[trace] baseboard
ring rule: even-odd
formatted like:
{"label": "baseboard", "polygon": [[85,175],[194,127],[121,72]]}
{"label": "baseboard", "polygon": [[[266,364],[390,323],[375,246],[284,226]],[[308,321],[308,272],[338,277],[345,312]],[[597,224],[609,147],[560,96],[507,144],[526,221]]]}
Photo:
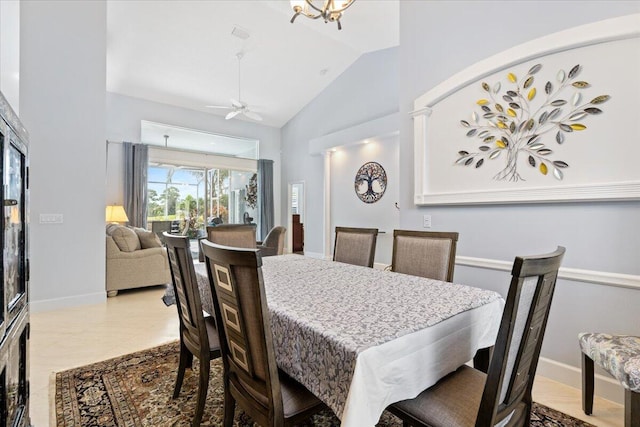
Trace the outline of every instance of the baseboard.
{"label": "baseboard", "polygon": [[310,252],[305,251],[304,253],[304,257],[305,256],[318,259],[325,259],[325,258],[324,254],[320,253]]}
{"label": "baseboard", "polygon": [[[581,369],[548,358],[540,357],[537,369],[536,374],[581,390],[582,386]],[[595,395],[622,405],[624,405],[624,388],[614,379],[600,374],[596,374],[594,380],[594,391]]]}
{"label": "baseboard", "polygon": [[33,313],[56,310],[61,309],[78,306],[103,303],[106,299],[106,292],[102,291],[102,292],[59,298],[44,300],[30,301],[30,311]]}

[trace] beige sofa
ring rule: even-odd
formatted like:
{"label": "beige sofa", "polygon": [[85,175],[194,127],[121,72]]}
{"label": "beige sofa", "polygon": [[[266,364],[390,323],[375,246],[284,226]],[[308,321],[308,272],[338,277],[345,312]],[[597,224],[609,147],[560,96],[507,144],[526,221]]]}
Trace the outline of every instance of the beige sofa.
{"label": "beige sofa", "polygon": [[166,250],[153,232],[138,228],[131,228],[116,224],[109,224],[106,229],[106,286],[107,296],[111,297],[117,295],[119,290],[171,283],[171,275]]}

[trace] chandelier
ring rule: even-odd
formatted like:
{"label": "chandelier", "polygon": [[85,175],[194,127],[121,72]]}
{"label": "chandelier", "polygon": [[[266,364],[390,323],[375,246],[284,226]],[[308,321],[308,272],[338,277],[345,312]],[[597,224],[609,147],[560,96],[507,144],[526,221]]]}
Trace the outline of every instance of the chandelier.
{"label": "chandelier", "polygon": [[[293,23],[297,16],[301,14],[309,18],[314,19],[323,18],[325,22],[337,22],[338,29],[341,30],[340,18],[342,17],[342,13],[356,1],[354,0],[316,0],[316,5],[313,4],[314,0],[292,0],[290,1],[294,14],[290,22]],[[322,8],[318,7],[320,2],[322,4]]]}

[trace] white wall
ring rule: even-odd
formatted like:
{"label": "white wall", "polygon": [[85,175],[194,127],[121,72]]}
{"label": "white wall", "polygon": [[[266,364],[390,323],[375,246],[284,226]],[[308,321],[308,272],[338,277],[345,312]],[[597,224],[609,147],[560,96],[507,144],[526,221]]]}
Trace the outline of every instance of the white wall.
{"label": "white wall", "polygon": [[[337,226],[353,227],[378,228],[380,233],[377,238],[375,260],[376,264],[390,265],[393,239],[393,230],[399,227],[400,212],[394,205],[398,201],[399,189],[399,183],[397,179],[399,170],[398,165],[399,150],[398,136],[369,140],[368,144],[361,144],[341,148],[331,155],[331,231]],[[361,166],[368,162],[377,162],[385,169],[388,184],[385,192],[381,199],[371,204],[364,203],[355,195],[354,180],[356,173]],[[331,248],[335,243],[335,233],[331,232]]]}
{"label": "white wall", "polygon": [[[282,194],[286,195],[288,183],[305,181],[305,252],[324,254],[323,225],[323,210],[324,160],[322,156],[309,154],[309,142],[313,139],[355,126],[396,112],[398,104],[398,48],[391,48],[363,55],[349,68],[282,128]],[[286,200],[283,200],[283,215],[286,215]]]}
{"label": "white wall", "polygon": [[[280,129],[242,120],[226,120],[222,117],[210,114],[126,96],[114,93],[107,93],[106,98],[107,102],[106,113],[107,140],[112,141],[140,142],[141,134],[141,120],[144,120],[226,135],[257,139],[259,143],[259,157],[263,159],[269,159],[274,161],[274,197],[276,225],[286,225],[286,221],[280,223],[282,205],[281,200],[286,199],[281,196],[281,184]],[[123,197],[122,164],[122,147],[118,144],[109,144],[109,153],[107,173],[107,203],[122,202]]]}
{"label": "white wall", "polygon": [[0,90],[14,110],[16,114],[19,114],[19,77],[20,55],[20,2],[17,0],[4,0],[0,2]]}
{"label": "white wall", "polygon": [[[413,125],[409,113],[415,99],[447,78],[474,63],[508,48],[556,31],[607,18],[640,11],[640,3],[616,1],[556,1],[552,2],[468,1],[446,2],[400,2],[401,35],[400,62],[400,165],[413,165]],[[458,255],[513,262],[514,255],[534,254],[552,250],[559,244],[567,247],[563,267],[635,275],[640,275],[640,202],[622,202],[438,207],[416,207],[413,203],[413,167],[401,168],[401,227],[419,229],[423,214],[432,214],[433,229],[459,231]],[[601,331],[640,335],[638,311],[640,304],[640,290],[565,280],[559,280],[542,352],[543,357],[575,367],[580,367],[577,337],[578,331]],[[505,295],[509,279],[508,273],[477,268],[456,266],[455,281],[497,290]],[[640,135],[628,135],[636,141]],[[577,368],[572,378],[577,381]]]}
{"label": "white wall", "polygon": [[[105,184],[106,5],[104,1],[79,2],[73,1],[22,1],[20,12],[20,117],[31,136],[30,164],[31,280],[31,301],[34,310],[101,301],[105,299],[105,251],[104,230]],[[39,224],[39,214],[56,213],[63,215],[63,224]]]}

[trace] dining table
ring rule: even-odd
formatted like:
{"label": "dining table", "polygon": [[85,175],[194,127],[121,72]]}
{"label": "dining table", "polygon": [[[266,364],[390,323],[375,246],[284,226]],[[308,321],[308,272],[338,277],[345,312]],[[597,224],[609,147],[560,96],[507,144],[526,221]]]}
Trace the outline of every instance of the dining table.
{"label": "dining table", "polygon": [[[401,400],[412,398],[473,358],[477,351],[494,345],[504,306],[504,299],[496,292],[475,287],[293,254],[262,258],[262,271],[277,363],[280,369],[302,384],[327,405],[340,420],[342,427],[374,427],[387,406]],[[195,267],[204,310],[213,314],[211,290],[204,263],[196,262]]]}

